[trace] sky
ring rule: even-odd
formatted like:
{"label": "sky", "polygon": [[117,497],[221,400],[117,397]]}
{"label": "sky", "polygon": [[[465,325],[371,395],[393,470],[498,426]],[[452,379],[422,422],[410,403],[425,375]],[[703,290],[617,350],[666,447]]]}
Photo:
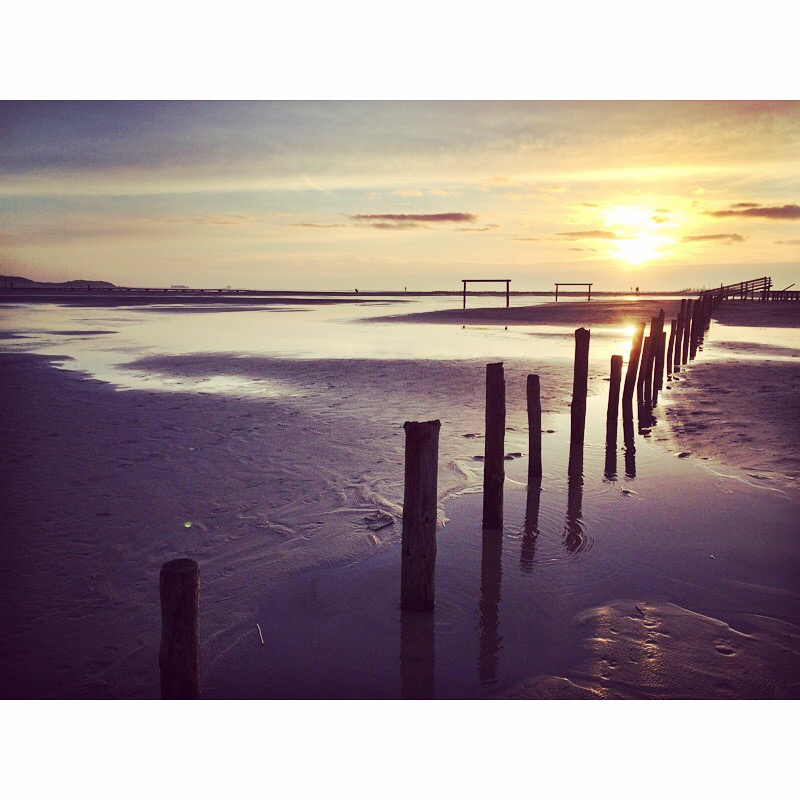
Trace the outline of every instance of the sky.
{"label": "sky", "polygon": [[282,290],[460,290],[462,277],[510,279],[512,290],[551,290],[555,282],[593,282],[596,291],[700,288],[770,275],[779,289],[800,279],[800,101],[291,101],[80,102],[0,101],[0,273],[44,280],[93,279],[131,286],[233,287]]}

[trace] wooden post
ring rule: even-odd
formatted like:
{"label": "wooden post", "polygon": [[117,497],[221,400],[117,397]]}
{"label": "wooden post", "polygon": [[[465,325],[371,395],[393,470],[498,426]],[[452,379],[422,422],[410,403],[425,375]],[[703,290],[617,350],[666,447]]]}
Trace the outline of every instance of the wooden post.
{"label": "wooden post", "polygon": [[657,344],[652,331],[651,335],[646,338],[646,358],[644,364],[644,373],[643,402],[648,409],[652,408],[653,363],[655,351]]}
{"label": "wooden post", "polygon": [[542,477],[541,430],[541,415],[540,380],[538,375],[527,375],[527,408],[529,432],[529,451],[528,482],[531,483],[533,479]]}
{"label": "wooden post", "polygon": [[559,284],[557,283],[554,285],[556,286],[555,295],[555,302],[559,301],[558,300],[558,294]]}
{"label": "wooden post", "polygon": [[505,418],[506,414],[505,403],[505,385],[503,363],[487,364],[486,371],[485,445],[483,493],[483,528],[497,530],[503,527],[504,450]]}
{"label": "wooden post", "polygon": [[510,304],[510,281],[506,279],[506,308],[509,308]]}
{"label": "wooden post", "polygon": [[402,526],[401,559],[401,610],[423,612],[433,611],[435,603],[435,585],[438,449],[440,420],[423,422],[405,422],[404,427],[406,434],[405,459],[405,481]]}
{"label": "wooden post", "polygon": [[682,343],[681,364],[687,364],[689,359],[689,350],[691,330],[691,321],[693,309],[693,299],[687,299],[686,310],[684,318],[684,322]]}
{"label": "wooden post", "polygon": [[670,331],[666,359],[666,370],[668,380],[674,370],[674,349],[676,338],[676,334],[677,320],[673,318],[670,322]]}
{"label": "wooden post", "polygon": [[607,431],[606,442],[607,446],[616,448],[617,426],[618,420],[620,389],[623,356],[614,354],[611,358],[609,395],[607,411]]}
{"label": "wooden post", "polygon": [[636,387],[637,375],[644,333],[644,323],[638,323],[636,328],[630,353],[623,393],[623,418],[627,415],[632,419],[632,399],[634,391]]}
{"label": "wooden post", "polygon": [[466,310],[466,290],[467,282],[466,280],[462,280],[463,286],[463,301],[462,310]]}
{"label": "wooden post", "polygon": [[162,627],[159,656],[161,691],[161,699],[198,699],[200,694],[199,600],[199,566],[196,561],[186,558],[168,561],[161,568],[159,582]]}
{"label": "wooden post", "polygon": [[588,359],[590,339],[590,331],[584,328],[575,329],[575,353],[572,400],[571,409],[571,443],[583,445],[584,440],[587,389],[588,391]]}
{"label": "wooden post", "polygon": [[684,314],[682,312],[678,314],[676,327],[675,342],[673,361],[673,373],[680,373],[684,323]]}
{"label": "wooden post", "polygon": [[652,397],[653,406],[657,406],[658,394],[663,385],[664,362],[666,343],[666,332],[662,330],[659,334],[659,339],[655,361],[655,372],[653,386],[653,399]]}
{"label": "wooden post", "polygon": [[644,387],[651,343],[651,336],[646,336],[642,348],[641,363],[636,386],[637,396],[637,402],[640,406],[644,401]]}

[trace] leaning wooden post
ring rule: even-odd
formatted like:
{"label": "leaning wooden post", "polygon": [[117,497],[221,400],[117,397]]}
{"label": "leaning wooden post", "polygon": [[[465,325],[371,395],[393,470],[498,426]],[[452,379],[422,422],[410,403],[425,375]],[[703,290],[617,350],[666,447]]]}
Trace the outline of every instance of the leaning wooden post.
{"label": "leaning wooden post", "polygon": [[483,496],[483,528],[498,530],[503,526],[504,451],[505,417],[505,385],[503,363],[487,364],[486,371],[485,445]]}
{"label": "leaning wooden post", "polygon": [[462,280],[463,286],[463,297],[462,310],[466,310],[466,294],[467,282],[466,280]]}
{"label": "leaning wooden post", "polygon": [[432,611],[435,603],[435,579],[437,500],[438,448],[440,420],[423,422],[404,422],[406,436],[405,459],[405,477],[401,548],[401,608],[406,611],[423,612]]}
{"label": "leaning wooden post", "polygon": [[199,566],[196,561],[186,558],[168,561],[161,568],[159,582],[162,626],[159,659],[162,699],[198,699],[200,694],[199,600]]}
{"label": "leaning wooden post", "polygon": [[607,447],[611,447],[616,448],[617,428],[622,367],[623,358],[620,354],[611,356],[609,397],[607,411],[607,434],[606,441]]}
{"label": "leaning wooden post", "polygon": [[575,329],[575,353],[572,400],[571,407],[571,427],[569,471],[582,471],[583,450],[584,440],[587,392],[588,388],[588,359],[590,339],[590,331],[584,328]]}
{"label": "leaning wooden post", "polygon": [[623,417],[628,416],[632,419],[632,400],[634,391],[636,387],[637,375],[644,333],[644,323],[638,323],[636,327],[630,353],[623,392]]}
{"label": "leaning wooden post", "polygon": [[642,350],[640,367],[636,385],[637,397],[637,402],[640,406],[644,401],[644,387],[652,337],[647,335],[644,339]]}
{"label": "leaning wooden post", "polygon": [[541,414],[540,381],[538,374],[527,375],[527,408],[529,432],[529,448],[528,479],[529,483],[542,476],[541,431]]}
{"label": "leaning wooden post", "polygon": [[653,333],[645,339],[645,348],[646,356],[644,364],[644,370],[643,401],[648,411],[652,408],[653,365],[655,351],[657,344]]}

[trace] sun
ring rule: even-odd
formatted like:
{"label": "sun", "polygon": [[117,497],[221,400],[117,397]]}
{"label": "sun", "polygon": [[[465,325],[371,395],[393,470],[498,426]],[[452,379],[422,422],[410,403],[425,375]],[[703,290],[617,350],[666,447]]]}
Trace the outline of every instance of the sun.
{"label": "sun", "polygon": [[616,235],[609,250],[609,256],[623,261],[632,266],[638,266],[669,254],[662,249],[674,243],[674,239],[661,234],[662,229],[675,226],[676,222],[664,209],[652,207],[648,205],[619,205],[610,207],[606,210],[605,225]]}
{"label": "sun", "polygon": [[673,240],[664,237],[648,234],[642,234],[629,239],[621,239],[615,242],[614,248],[609,251],[610,255],[626,262],[631,265],[637,266],[667,255],[659,249]]}

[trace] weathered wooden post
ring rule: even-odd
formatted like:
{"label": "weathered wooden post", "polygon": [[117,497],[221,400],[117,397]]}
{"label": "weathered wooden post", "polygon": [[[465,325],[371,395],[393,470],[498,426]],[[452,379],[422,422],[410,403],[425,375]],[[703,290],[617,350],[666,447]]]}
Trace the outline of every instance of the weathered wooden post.
{"label": "weathered wooden post", "polygon": [[588,386],[588,360],[590,340],[590,331],[584,328],[575,329],[575,355],[573,381],[573,388],[571,408],[571,440],[583,445],[584,440],[586,405]]}
{"label": "weathered wooden post", "polygon": [[694,359],[700,342],[702,341],[702,304],[698,301],[695,306],[692,323],[692,334],[690,344],[690,359]]}
{"label": "weathered wooden post", "polygon": [[637,390],[637,403],[641,406],[644,402],[644,391],[645,383],[648,372],[649,359],[652,336],[645,337],[642,349],[641,362],[636,388]]}
{"label": "weathered wooden post", "polygon": [[159,583],[162,627],[159,656],[161,698],[173,700],[188,699],[198,699],[200,695],[199,595],[199,564],[187,557],[166,562],[160,570]]}
{"label": "weathered wooden post", "polygon": [[607,446],[616,447],[617,429],[619,410],[619,404],[621,377],[623,358],[620,354],[611,356],[609,396],[607,410],[607,431],[606,442]]}
{"label": "weathered wooden post", "polygon": [[630,353],[623,392],[622,402],[623,406],[623,417],[628,416],[632,419],[633,415],[632,406],[632,399],[636,386],[638,369],[644,333],[644,323],[638,323],[636,327]]}
{"label": "weathered wooden post", "polygon": [[689,359],[689,350],[691,331],[691,322],[693,310],[693,299],[687,299],[686,310],[684,318],[684,327],[682,343],[681,364],[687,364]]}
{"label": "weathered wooden post", "polygon": [[680,312],[677,317],[675,340],[673,367],[673,374],[680,372],[683,334],[684,320],[683,312]]}
{"label": "weathered wooden post", "polygon": [[503,527],[504,453],[505,415],[505,385],[503,363],[486,364],[485,447],[483,494],[483,528],[498,530]]}
{"label": "weathered wooden post", "polygon": [[666,360],[666,365],[667,379],[669,379],[673,373],[674,369],[674,350],[676,335],[677,320],[673,318],[670,322],[670,329]]}
{"label": "weathered wooden post", "polygon": [[406,611],[425,612],[434,610],[435,597],[436,528],[437,512],[438,446],[440,426],[440,420],[423,422],[405,422],[404,427],[406,434],[405,459],[405,480],[402,525],[401,560],[401,608]]}
{"label": "weathered wooden post", "polygon": [[653,388],[653,406],[657,406],[658,394],[663,385],[664,361],[665,357],[666,339],[666,332],[662,330],[659,333],[659,344],[656,355],[655,364],[655,372]]}
{"label": "weathered wooden post", "polygon": [[527,408],[529,432],[529,451],[528,480],[529,484],[534,479],[542,476],[541,431],[541,414],[540,381],[538,374],[527,375]]}

